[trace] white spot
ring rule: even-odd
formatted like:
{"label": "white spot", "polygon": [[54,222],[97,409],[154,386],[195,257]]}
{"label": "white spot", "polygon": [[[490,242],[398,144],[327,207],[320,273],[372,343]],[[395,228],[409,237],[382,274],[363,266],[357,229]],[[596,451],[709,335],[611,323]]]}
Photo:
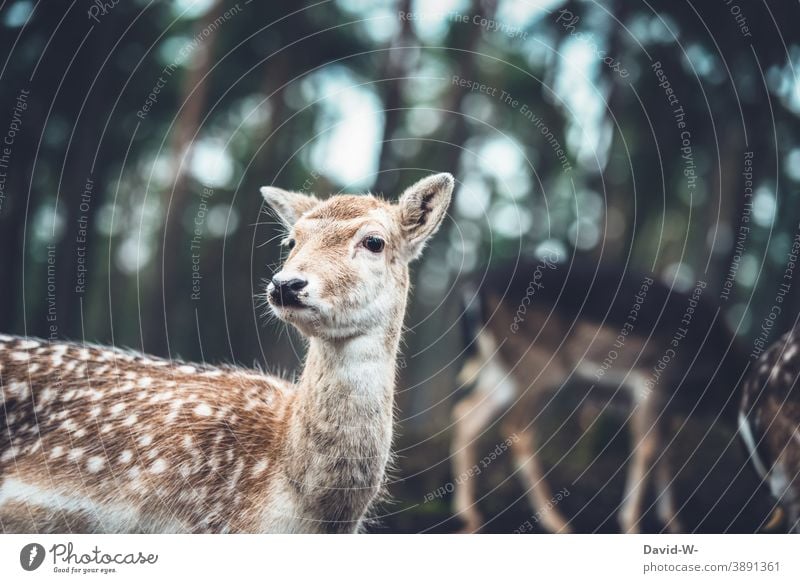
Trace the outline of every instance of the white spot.
{"label": "white spot", "polygon": [[770,489],[774,497],[780,500],[785,497],[790,487],[791,482],[784,466],[780,462],[774,464],[767,477]]}
{"label": "white spot", "polygon": [[87,471],[94,474],[100,471],[103,467],[105,463],[104,459],[98,456],[91,456],[87,461]]}
{"label": "white spot", "polygon": [[125,403],[121,402],[117,403],[111,407],[110,411],[112,415],[117,415],[121,413],[125,408]]}
{"label": "white spot", "polygon": [[14,352],[11,354],[11,358],[16,361],[28,361],[30,358],[30,354],[29,354],[25,352]]}
{"label": "white spot", "polygon": [[118,386],[117,391],[120,392],[126,392],[131,390],[134,388],[134,384],[131,382],[126,382]]}
{"label": "white spot", "polygon": [[99,416],[100,415],[102,411],[102,407],[98,406],[96,406],[91,409],[89,414],[91,418],[95,418]]}
{"label": "white spot", "polygon": [[123,423],[126,426],[130,426],[134,425],[137,421],[138,419],[137,415],[133,414],[132,414],[125,419]]}
{"label": "white spot", "polygon": [[0,457],[0,461],[5,462],[15,458],[19,452],[19,447],[11,447],[3,453],[4,454]]}
{"label": "white spot", "polygon": [[141,436],[138,440],[138,444],[143,447],[145,447],[149,446],[152,442],[152,437],[150,434],[146,434]]}
{"label": "white spot", "polygon": [[236,467],[228,480],[228,490],[236,490],[236,485],[244,470],[244,466],[245,462],[244,459],[240,459],[236,464]]}
{"label": "white spot", "polygon": [[126,450],[122,451],[119,457],[119,462],[123,464],[126,464],[130,462],[133,456],[131,451],[129,450]]}
{"label": "white spot", "polygon": [[170,407],[171,411],[170,412],[165,419],[165,421],[170,422],[174,421],[177,417],[180,411],[180,407],[184,404],[182,399],[178,399],[173,401]]}
{"label": "white spot", "polygon": [[193,439],[191,435],[184,435],[183,440],[183,446],[188,449],[191,449],[193,446]]}
{"label": "white spot", "polygon": [[110,423],[105,423],[107,424],[104,424],[101,430],[101,433],[108,433],[112,431],[113,427],[114,426]]}
{"label": "white spot", "polygon": [[53,460],[58,458],[59,457],[64,454],[64,448],[61,446],[57,446],[53,447],[50,453],[49,459]]}
{"label": "white spot", "polygon": [[68,459],[71,461],[75,461],[81,459],[84,454],[84,449],[82,448],[75,448],[71,450],[70,450],[68,454]]}
{"label": "white spot", "polygon": [[78,428],[72,419],[67,419],[61,424],[61,428],[65,430],[65,431],[72,432],[74,431]]}
{"label": "white spot", "polygon": [[167,467],[167,463],[163,458],[159,458],[152,463],[150,467],[150,472],[155,474],[159,474],[165,471]]}
{"label": "white spot", "polygon": [[201,416],[210,416],[212,412],[211,407],[204,403],[200,403],[193,410],[196,415]]}
{"label": "white spot", "polygon": [[739,431],[748,450],[757,472],[764,478],[767,474],[767,470],[762,460],[758,455],[756,444],[748,419],[744,413],[740,412],[738,416],[738,425]]}
{"label": "white spot", "polygon": [[264,459],[255,464],[252,469],[251,473],[253,477],[256,477],[263,473],[267,469],[268,465],[268,460]]}
{"label": "white spot", "polygon": [[153,382],[152,378],[148,377],[142,377],[137,381],[138,386],[142,388],[146,388],[151,386]]}
{"label": "white spot", "polygon": [[28,370],[28,374],[33,374],[37,372],[39,370],[40,366],[38,363],[34,363],[29,366]]}
{"label": "white spot", "polygon": [[192,374],[196,373],[196,368],[192,366],[186,365],[181,365],[176,369],[180,372],[186,374]]}
{"label": "white spot", "polygon": [[15,396],[19,399],[24,399],[28,397],[30,393],[29,389],[29,385],[25,382],[12,381],[8,386],[8,391],[10,394]]}

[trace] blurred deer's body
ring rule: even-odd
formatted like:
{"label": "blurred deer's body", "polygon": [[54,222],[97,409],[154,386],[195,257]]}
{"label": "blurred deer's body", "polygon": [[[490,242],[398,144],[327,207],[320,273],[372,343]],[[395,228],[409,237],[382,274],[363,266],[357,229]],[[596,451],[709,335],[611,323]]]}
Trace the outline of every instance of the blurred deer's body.
{"label": "blurred deer's body", "polygon": [[390,455],[395,366],[408,289],[408,263],[417,257],[444,217],[454,184],[451,175],[435,175],[412,186],[395,205],[369,196],[335,196],[325,201],[271,187],[261,191],[288,229],[289,257],[266,289],[270,307],[279,318],[294,325],[310,341],[304,369],[297,384],[258,371],[178,363],[115,349],[1,336],[0,350],[0,529],[8,532],[355,532],[381,487]]}
{"label": "blurred deer's body", "polygon": [[[627,486],[618,519],[624,532],[636,532],[640,527],[648,483],[656,482],[658,515],[670,531],[681,530],[671,486],[673,477],[664,454],[667,406],[688,401],[691,409],[702,404],[723,409],[731,399],[736,384],[725,386],[726,395],[715,394],[718,383],[710,383],[724,354],[733,349],[732,340],[703,296],[705,284],[700,281],[689,293],[674,292],[650,276],[629,274],[604,267],[560,264],[554,254],[535,262],[491,270],[477,288],[468,338],[474,340],[474,350],[458,380],[475,383],[475,391],[457,404],[454,411],[455,433],[452,450],[456,476],[475,463],[475,440],[493,422],[503,416],[502,432],[513,439],[513,455],[529,497],[543,527],[551,532],[569,532],[570,526],[557,508],[549,508],[552,497],[539,456],[539,442],[534,432],[535,421],[545,405],[543,396],[576,377],[593,386],[624,387],[630,395],[629,427],[633,446],[627,472]],[[482,522],[475,504],[474,483],[462,482],[455,494],[456,511],[466,522],[466,529],[477,530]],[[685,374],[707,388],[702,398],[683,383]]]}
{"label": "blurred deer's body", "polygon": [[767,483],[774,497],[787,512],[791,529],[800,534],[800,391],[797,384],[800,373],[800,324],[773,344],[755,363],[745,382],[739,420],[740,433],[747,447],[756,470]]}

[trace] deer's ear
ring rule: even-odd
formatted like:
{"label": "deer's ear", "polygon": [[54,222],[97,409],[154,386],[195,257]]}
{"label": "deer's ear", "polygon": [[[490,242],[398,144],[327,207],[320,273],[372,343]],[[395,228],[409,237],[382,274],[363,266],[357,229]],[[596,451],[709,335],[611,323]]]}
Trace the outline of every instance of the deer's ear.
{"label": "deer's ear", "polygon": [[297,192],[287,191],[276,187],[268,186],[264,186],[259,190],[267,204],[271,207],[278,217],[287,227],[291,228],[302,215],[316,206],[320,201],[313,196],[307,195]]}
{"label": "deer's ear", "polygon": [[440,173],[423,179],[406,189],[401,196],[398,204],[399,220],[409,260],[414,259],[419,256],[428,238],[438,230],[449,206],[454,185],[454,177],[448,173]]}

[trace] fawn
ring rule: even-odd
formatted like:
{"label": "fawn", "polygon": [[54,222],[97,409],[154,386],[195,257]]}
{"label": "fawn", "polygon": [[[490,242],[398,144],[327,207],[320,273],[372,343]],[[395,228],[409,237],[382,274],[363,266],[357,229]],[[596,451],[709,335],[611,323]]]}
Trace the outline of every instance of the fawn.
{"label": "fawn", "polygon": [[[546,398],[551,390],[559,390],[574,377],[593,387],[623,389],[630,395],[629,429],[632,436],[632,450],[627,469],[627,483],[618,516],[622,532],[640,531],[648,484],[654,481],[657,491],[657,512],[668,531],[682,531],[673,495],[673,477],[665,451],[672,412],[678,403],[692,411],[709,410],[735,426],[735,406],[733,395],[738,379],[738,345],[703,292],[706,283],[699,281],[690,293],[680,293],[651,277],[577,259],[568,264],[552,249],[538,259],[491,268],[479,282],[466,283],[466,340],[470,353],[458,378],[460,384],[474,384],[474,390],[454,406],[453,414],[452,462],[454,475],[462,475],[477,462],[476,441],[492,424],[502,419],[500,430],[510,440],[513,459],[541,528],[551,532],[570,532],[572,528],[560,509],[552,506],[552,495],[540,457],[540,442],[535,433],[535,420],[546,411]],[[464,531],[479,531],[483,520],[477,506],[474,479],[458,483],[454,498],[455,512],[464,522]]]}
{"label": "fawn", "polygon": [[[768,486],[779,505],[788,515],[789,529],[800,534],[800,394],[797,383],[800,372],[800,324],[796,324],[794,328],[785,334],[765,351],[754,364],[745,381],[739,417],[740,434],[747,448],[754,466]],[[772,522],[778,522],[781,512],[776,512]]]}
{"label": "fawn", "polygon": [[296,327],[309,341],[304,367],[297,384],[253,370],[179,363],[110,348],[1,336],[0,341],[0,529],[7,532],[356,532],[383,485],[392,438],[395,367],[409,287],[409,263],[419,256],[428,238],[437,231],[446,213],[454,185],[453,176],[445,173],[427,177],[407,189],[396,204],[371,196],[336,195],[325,200],[268,186],[260,189],[265,200],[287,229],[288,258],[267,286],[267,300],[276,317]]}

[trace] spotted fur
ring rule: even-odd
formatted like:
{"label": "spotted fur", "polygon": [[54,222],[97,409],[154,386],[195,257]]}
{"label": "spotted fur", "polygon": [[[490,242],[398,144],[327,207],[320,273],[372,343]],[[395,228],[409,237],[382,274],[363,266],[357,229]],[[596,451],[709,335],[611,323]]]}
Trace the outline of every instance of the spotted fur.
{"label": "spotted fur", "polygon": [[800,324],[769,347],[754,364],[745,382],[739,421],[740,434],[750,454],[752,463],[765,481],[778,503],[787,511],[790,528],[800,533],[800,388],[797,383],[800,372]]}
{"label": "spotted fur", "polygon": [[139,531],[162,532],[259,531],[256,508],[265,502],[258,486],[268,481],[280,456],[288,412],[297,395],[290,383],[255,371],[185,364],[110,348],[1,336],[0,341],[1,390],[0,439],[0,526],[6,532],[61,530],[62,525],[82,531],[105,532]]}

